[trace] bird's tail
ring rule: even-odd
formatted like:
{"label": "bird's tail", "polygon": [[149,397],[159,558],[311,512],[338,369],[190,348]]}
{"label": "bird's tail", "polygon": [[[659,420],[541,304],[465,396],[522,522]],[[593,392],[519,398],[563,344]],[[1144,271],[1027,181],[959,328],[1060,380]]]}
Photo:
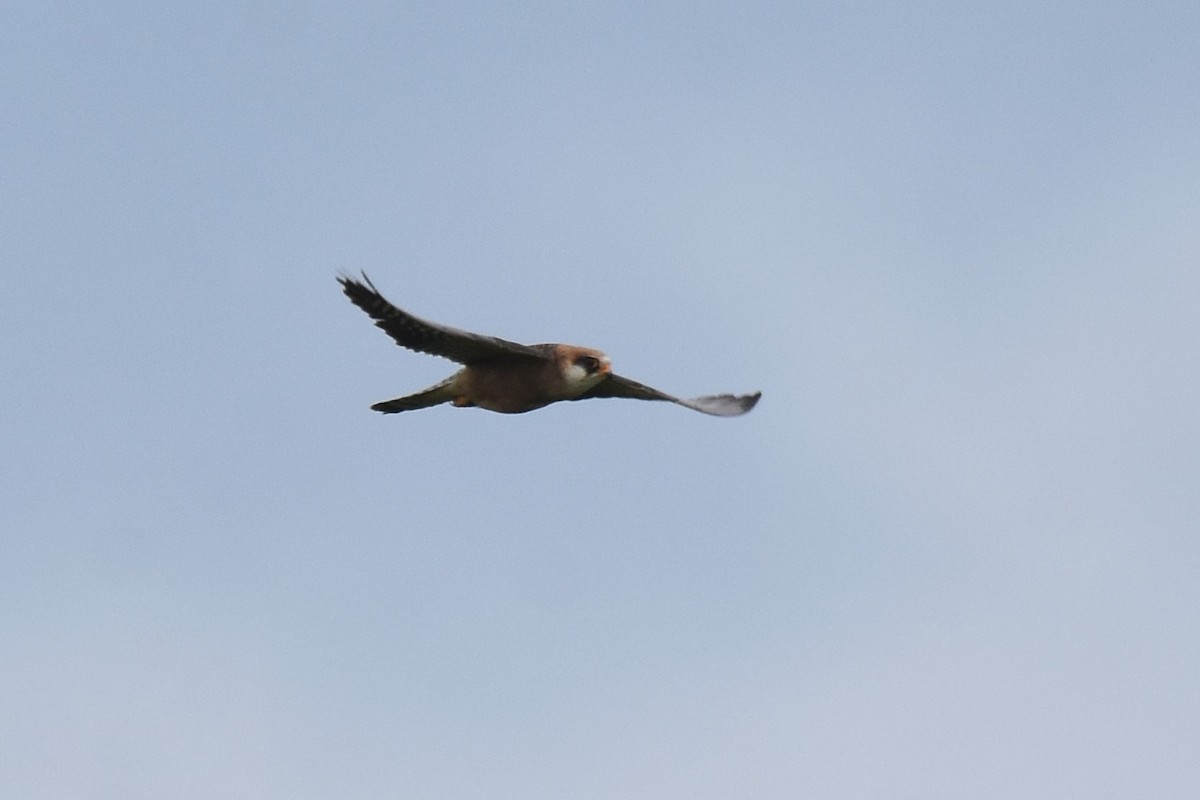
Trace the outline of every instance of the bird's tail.
{"label": "bird's tail", "polygon": [[371,406],[372,410],[384,413],[398,413],[403,411],[414,410],[433,406],[452,401],[454,397],[453,387],[454,375],[443,381],[422,391],[409,395],[377,403]]}

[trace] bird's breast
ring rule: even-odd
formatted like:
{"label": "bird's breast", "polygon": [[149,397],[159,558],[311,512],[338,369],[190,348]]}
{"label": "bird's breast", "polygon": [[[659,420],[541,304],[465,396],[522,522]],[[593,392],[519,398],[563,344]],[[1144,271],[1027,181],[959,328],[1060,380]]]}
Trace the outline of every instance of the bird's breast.
{"label": "bird's breast", "polygon": [[507,363],[474,365],[466,367],[460,372],[455,381],[456,404],[476,406],[500,413],[521,413],[539,408],[557,400],[568,399],[563,396],[561,382],[553,362],[540,363]]}

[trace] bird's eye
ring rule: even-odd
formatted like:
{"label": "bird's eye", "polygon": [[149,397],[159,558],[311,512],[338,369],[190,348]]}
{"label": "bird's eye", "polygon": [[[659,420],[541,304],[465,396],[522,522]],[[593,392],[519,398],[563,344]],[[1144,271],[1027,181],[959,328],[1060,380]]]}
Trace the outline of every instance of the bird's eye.
{"label": "bird's eye", "polygon": [[585,355],[577,358],[575,363],[584,369],[587,373],[591,374],[598,370],[600,363],[596,357]]}

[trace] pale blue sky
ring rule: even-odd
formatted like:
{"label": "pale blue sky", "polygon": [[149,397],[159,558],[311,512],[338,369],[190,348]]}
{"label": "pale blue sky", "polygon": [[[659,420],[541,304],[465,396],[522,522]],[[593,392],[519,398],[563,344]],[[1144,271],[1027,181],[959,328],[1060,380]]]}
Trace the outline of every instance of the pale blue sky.
{"label": "pale blue sky", "polygon": [[[7,3],[0,12],[0,254],[7,282],[0,299],[0,642],[0,793],[12,798],[926,798],[1197,797],[1200,724],[1200,14],[1195,4],[574,4],[208,3]],[[394,302],[428,318],[521,341],[566,341],[606,349],[621,373],[683,395],[763,389],[760,408],[736,421],[709,418],[669,405],[595,400],[513,417],[448,407],[384,418],[367,406],[443,378],[454,365],[398,349],[340,294],[334,274],[365,269]]]}

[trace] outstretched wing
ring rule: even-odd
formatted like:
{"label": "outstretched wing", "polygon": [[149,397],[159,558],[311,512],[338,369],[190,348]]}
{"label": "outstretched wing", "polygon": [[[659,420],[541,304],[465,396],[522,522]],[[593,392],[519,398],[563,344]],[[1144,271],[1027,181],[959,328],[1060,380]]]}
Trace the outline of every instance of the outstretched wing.
{"label": "outstretched wing", "polygon": [[682,399],[629,379],[613,374],[604,379],[595,386],[574,399],[607,398],[622,398],[646,400],[668,401],[704,413],[717,416],[737,416],[745,413],[753,408],[761,397],[761,392],[745,395],[736,395],[726,394],[705,396],[688,399]]}
{"label": "outstretched wing", "polygon": [[381,295],[364,273],[361,280],[343,276],[337,277],[347,297],[376,321],[376,325],[390,336],[398,345],[416,351],[443,357],[464,365],[495,358],[522,358],[546,360],[547,356],[540,349],[493,337],[476,334],[421,319],[394,306]]}

